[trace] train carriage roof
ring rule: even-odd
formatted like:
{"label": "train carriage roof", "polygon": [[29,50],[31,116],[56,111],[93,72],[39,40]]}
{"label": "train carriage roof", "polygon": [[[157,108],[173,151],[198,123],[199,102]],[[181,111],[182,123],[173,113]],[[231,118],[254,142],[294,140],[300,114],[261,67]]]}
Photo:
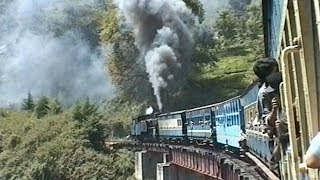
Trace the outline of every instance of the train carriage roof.
{"label": "train carriage roof", "polygon": [[178,111],[172,112],[162,113],[157,116],[159,117],[172,115],[181,114],[187,111],[188,110],[182,110]]}
{"label": "train carriage roof", "polygon": [[203,106],[190,109],[186,110],[190,112],[191,111],[195,111],[205,109],[210,108],[216,105],[217,104],[209,104],[211,105],[207,105]]}

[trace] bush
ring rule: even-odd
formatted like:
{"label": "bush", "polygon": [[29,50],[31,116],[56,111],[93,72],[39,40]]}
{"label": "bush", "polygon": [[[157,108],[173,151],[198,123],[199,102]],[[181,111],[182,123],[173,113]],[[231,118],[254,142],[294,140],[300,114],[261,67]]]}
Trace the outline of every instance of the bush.
{"label": "bush", "polygon": [[39,119],[45,116],[49,113],[50,109],[49,103],[49,99],[47,97],[43,96],[44,97],[41,97],[37,104],[36,109],[35,107],[35,112],[38,119]]}
{"label": "bush", "polygon": [[[40,120],[33,117],[26,117],[27,113],[13,112],[6,118],[1,118],[0,129],[0,179],[54,179],[64,180],[65,179],[126,179],[132,175],[134,167],[132,163],[132,155],[126,153],[112,154],[105,154],[99,153],[91,148],[87,148],[88,140],[87,128],[83,126],[79,126],[78,122],[72,120],[72,115],[65,113],[54,116],[47,116]],[[129,162],[127,163],[116,164],[119,162]]]}

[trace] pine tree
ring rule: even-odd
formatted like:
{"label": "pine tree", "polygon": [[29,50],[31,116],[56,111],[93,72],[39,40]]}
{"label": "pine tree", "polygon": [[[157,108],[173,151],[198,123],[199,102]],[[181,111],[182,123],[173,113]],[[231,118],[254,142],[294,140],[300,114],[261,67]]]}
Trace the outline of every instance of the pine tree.
{"label": "pine tree", "polygon": [[35,105],[33,99],[33,97],[30,91],[28,93],[28,97],[25,99],[23,99],[22,108],[22,110],[30,111],[30,112],[34,111]]}
{"label": "pine tree", "polygon": [[99,106],[98,107],[95,103],[91,103],[89,99],[88,97],[85,102],[78,102],[74,108],[73,111],[73,119],[81,123],[88,121],[89,118],[92,117],[100,117],[98,110]]}
{"label": "pine tree", "polygon": [[99,107],[97,104],[89,102],[91,101],[87,97],[86,101],[77,103],[73,110],[73,119],[78,122],[80,126],[84,127],[86,132],[88,136],[88,140],[91,142],[92,146],[95,150],[103,150],[104,145],[103,144],[105,137],[105,127],[103,123],[101,121],[102,116],[99,112]]}
{"label": "pine tree", "polygon": [[36,113],[38,119],[43,117],[49,113],[50,109],[49,103],[49,99],[47,97],[43,96],[43,98],[42,96],[40,100],[39,100],[35,109],[35,113]]}
{"label": "pine tree", "polygon": [[57,99],[55,99],[51,104],[51,105],[50,109],[52,114],[57,115],[55,114],[59,114],[63,112],[62,109],[63,108],[61,102]]}

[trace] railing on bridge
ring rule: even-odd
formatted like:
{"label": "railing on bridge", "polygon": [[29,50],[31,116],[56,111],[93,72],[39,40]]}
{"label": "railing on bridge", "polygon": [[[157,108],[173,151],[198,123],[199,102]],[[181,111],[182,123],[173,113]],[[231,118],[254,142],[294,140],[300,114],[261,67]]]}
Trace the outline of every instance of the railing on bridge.
{"label": "railing on bridge", "polygon": [[[261,164],[257,165],[256,163],[246,156],[241,156],[235,155],[231,153],[229,154],[224,151],[218,150],[211,148],[196,148],[191,146],[173,145],[154,143],[147,143],[124,141],[126,142],[108,142],[107,145],[109,148],[118,149],[125,148],[130,150],[139,151],[163,153],[167,154],[167,159],[163,162],[168,164],[168,166],[174,166],[176,172],[180,170],[178,169],[183,169],[188,171],[197,173],[201,179],[209,180],[214,179],[234,180],[257,179],[271,179],[269,175],[261,170]],[[157,168],[155,164],[153,168]],[[175,177],[179,177],[176,174]]]}

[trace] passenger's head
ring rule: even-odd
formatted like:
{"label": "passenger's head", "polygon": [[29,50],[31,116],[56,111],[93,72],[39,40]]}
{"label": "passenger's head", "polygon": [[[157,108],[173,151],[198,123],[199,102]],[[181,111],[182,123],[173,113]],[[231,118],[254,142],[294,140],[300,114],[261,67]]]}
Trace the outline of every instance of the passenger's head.
{"label": "passenger's head", "polygon": [[267,75],[266,80],[267,85],[271,87],[277,92],[279,92],[279,86],[282,81],[282,76],[280,72],[273,72],[275,73],[271,73],[268,77]]}
{"label": "passenger's head", "polygon": [[255,64],[253,68],[254,73],[258,76],[260,80],[265,80],[265,78],[273,72],[279,71],[278,70],[278,65],[277,61],[273,58],[261,58],[263,59],[259,59]]}

